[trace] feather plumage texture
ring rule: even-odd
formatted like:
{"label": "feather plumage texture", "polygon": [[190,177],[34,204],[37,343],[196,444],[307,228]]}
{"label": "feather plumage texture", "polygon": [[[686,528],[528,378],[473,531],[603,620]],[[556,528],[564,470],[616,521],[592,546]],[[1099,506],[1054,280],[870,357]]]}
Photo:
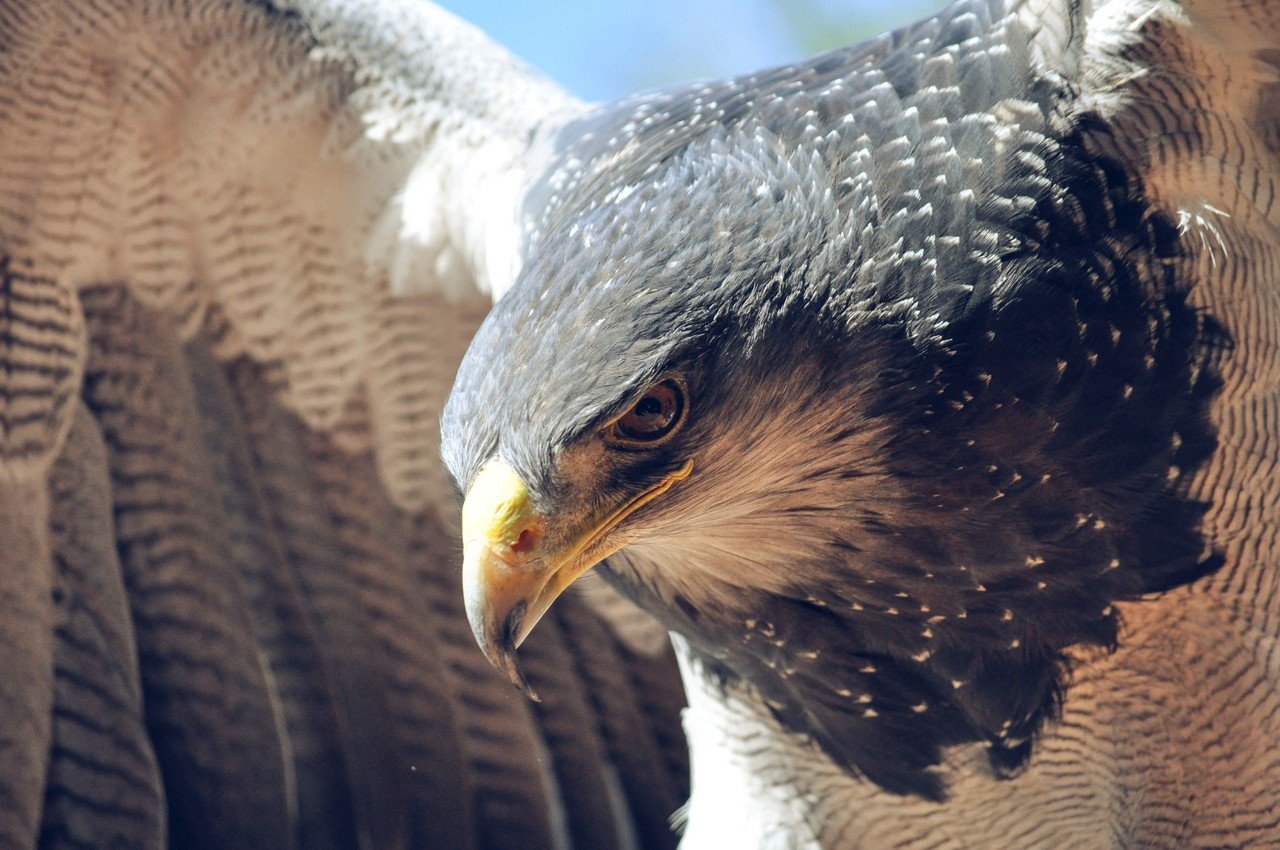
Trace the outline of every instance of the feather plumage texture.
{"label": "feather plumage texture", "polygon": [[[622,580],[669,624],[719,663],[726,678],[747,678],[794,731],[811,736],[839,763],[897,791],[942,796],[943,781],[927,773],[945,746],[984,740],[1001,770],[1016,769],[1059,700],[1067,646],[1114,643],[1117,601],[1164,590],[1210,571],[1221,559],[1202,553],[1201,505],[1186,497],[1187,483],[1213,446],[1204,407],[1216,384],[1206,362],[1218,353],[1214,324],[1191,308],[1169,262],[1178,249],[1173,219],[1153,213],[1123,167],[1086,150],[1070,90],[1031,66],[1028,32],[1017,18],[975,3],[962,5],[879,44],[838,51],[783,71],[671,91],[602,109],[580,120],[595,133],[566,143],[566,190],[551,197],[550,216],[571,215],[567,228],[551,224],[522,280],[481,330],[461,374],[459,399],[446,422],[460,482],[489,455],[469,448],[468,432],[499,439],[499,452],[532,473],[553,505],[557,474],[539,458],[572,451],[574,436],[612,415],[610,406],[666,371],[685,374],[699,414],[675,454],[694,460],[695,479],[652,510],[697,517],[696,532],[669,515],[654,536],[632,532],[649,564],[622,569]],[[699,587],[701,546],[724,557]],[[774,540],[741,553],[741,542],[757,534]],[[638,110],[652,119],[610,128]]]}
{"label": "feather plumage texture", "polygon": [[[961,2],[932,19],[869,43],[759,74],[654,93],[584,113],[560,131],[553,166],[528,194],[530,257],[517,284],[480,329],[444,418],[446,461],[463,484],[496,457],[524,481],[553,541],[570,539],[582,517],[656,493],[610,531],[607,574],[682,635],[695,777],[687,847],[1275,846],[1278,834],[1275,754],[1257,742],[1276,736],[1275,604],[1277,347],[1277,20],[1276,2]],[[648,387],[667,379],[687,387],[686,418],[646,449],[615,450],[608,428]],[[487,609],[472,619],[494,652],[505,647]]]}
{"label": "feather plumage texture", "polygon": [[[557,698],[535,711],[490,670],[472,644],[456,586],[456,495],[439,465],[436,420],[458,359],[491,299],[510,282],[520,261],[520,186],[538,167],[537,140],[580,106],[447,12],[406,0],[164,0],[0,2],[0,532],[4,621],[0,626],[0,845],[18,847],[349,848],[622,846],[636,830],[672,845],[664,813],[643,805],[630,741],[605,743],[595,669],[661,671],[648,686],[680,693],[669,649],[638,659],[608,640],[570,664],[554,628],[539,682]],[[688,781],[673,769],[642,775],[674,810]],[[669,737],[681,702],[676,695],[649,723]],[[575,615],[610,633],[586,608]]]}
{"label": "feather plumage texture", "polygon": [[[1168,261],[1191,306],[1218,323],[1230,346],[1213,349],[1204,367],[1222,380],[1209,412],[1217,447],[1187,484],[1187,495],[1208,505],[1203,522],[1207,540],[1222,550],[1223,566],[1207,578],[1142,603],[1118,605],[1122,627],[1114,654],[1076,652],[1060,720],[1046,729],[1025,772],[1005,782],[979,779],[984,753],[957,749],[947,760],[957,781],[945,806],[933,807],[860,786],[780,743],[786,736],[752,704],[756,696],[694,685],[704,677],[693,669],[689,732],[694,748],[694,788],[753,786],[742,799],[695,791],[686,843],[691,848],[720,846],[728,824],[745,824],[729,840],[760,847],[1272,847],[1280,838],[1274,787],[1279,765],[1268,743],[1276,734],[1276,574],[1280,493],[1276,490],[1277,333],[1280,329],[1280,226],[1275,199],[1280,188],[1280,161],[1275,143],[1277,74],[1272,47],[1280,35],[1280,7],[1270,2],[1209,3],[1111,2],[1090,9],[1067,3],[1022,4],[1021,19],[1044,22],[1030,42],[1049,74],[1062,74],[1079,96],[1078,110],[1097,116],[1081,138],[1087,147],[1125,166],[1142,187],[1157,213],[1178,226],[1181,244]],[[728,753],[711,752],[698,743],[725,729],[735,730]]]}
{"label": "feather plumage texture", "polygon": [[40,841],[42,847],[81,847],[89,845],[152,847],[164,821],[164,799],[158,767],[143,721],[142,696],[134,631],[112,528],[110,488],[103,442],[90,412],[79,405],[65,447],[51,475],[51,530],[55,568],[53,599],[56,611],[54,720]]}
{"label": "feather plumage texture", "polygon": [[[1265,847],[1276,843],[1277,584],[1280,531],[1276,425],[1280,368],[1278,6],[1271,0],[961,2],[944,16],[812,63],[585,112],[440,12],[411,2],[224,0],[0,3],[0,247],[4,256],[0,418],[1,713],[0,844],[72,846],[112,834],[139,846],[414,846],[457,836],[456,846],[553,846],[607,824],[625,840],[628,812],[645,844],[672,840],[656,821],[683,789],[664,667],[617,642],[580,607],[550,617],[533,684],[568,700],[550,720],[517,699],[471,649],[451,575],[453,515],[431,428],[453,363],[486,305],[477,291],[502,291],[529,247],[684,147],[705,128],[753,117],[775,139],[798,127],[809,153],[778,164],[795,175],[839,165],[837,208],[877,227],[865,273],[883,298],[927,288],[938,312],[955,312],[996,275],[977,264],[960,284],[937,271],[970,266],[955,244],[917,244],[935,223],[977,220],[985,196],[951,194],[921,172],[989,189],[1038,171],[1007,173],[979,156],[987,147],[1046,132],[1027,70],[1070,92],[1091,120],[1079,143],[1124,167],[1156,210],[1182,230],[1173,276],[1233,342],[1210,356],[1223,384],[1210,412],[1220,447],[1195,474],[1185,496],[1207,503],[1205,534],[1226,559],[1215,575],[1145,602],[1121,605],[1120,646],[1112,655],[1075,650],[1064,706],[1021,774],[995,781],[985,747],[947,750],[948,803],[891,795],[852,776],[790,733],[751,688],[725,687],[687,654],[696,783],[687,847]],[[839,92],[850,69],[877,77],[852,107],[884,135],[847,163],[839,160]],[[605,752],[611,760],[593,775],[622,795],[564,781]],[[617,717],[659,708],[650,734],[624,734]],[[559,722],[604,716],[579,742]],[[907,324],[927,336],[931,311]],[[609,169],[640,161],[635,176]]]}

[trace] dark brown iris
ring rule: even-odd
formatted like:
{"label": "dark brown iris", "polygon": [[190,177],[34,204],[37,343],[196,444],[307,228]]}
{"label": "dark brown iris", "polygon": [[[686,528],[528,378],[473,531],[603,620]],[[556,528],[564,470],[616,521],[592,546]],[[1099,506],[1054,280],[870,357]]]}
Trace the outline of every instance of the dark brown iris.
{"label": "dark brown iris", "polygon": [[624,443],[644,443],[656,441],[670,434],[681,420],[684,407],[683,389],[673,380],[664,380],[650,387],[613,425],[614,436]]}

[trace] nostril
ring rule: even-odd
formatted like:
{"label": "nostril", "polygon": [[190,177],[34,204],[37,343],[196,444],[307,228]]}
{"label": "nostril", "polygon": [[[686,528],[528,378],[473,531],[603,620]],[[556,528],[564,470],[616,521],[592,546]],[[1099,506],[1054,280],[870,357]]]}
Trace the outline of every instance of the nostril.
{"label": "nostril", "polygon": [[522,553],[532,548],[535,542],[536,534],[532,529],[526,528],[520,532],[516,539],[511,545],[511,551],[515,553]]}

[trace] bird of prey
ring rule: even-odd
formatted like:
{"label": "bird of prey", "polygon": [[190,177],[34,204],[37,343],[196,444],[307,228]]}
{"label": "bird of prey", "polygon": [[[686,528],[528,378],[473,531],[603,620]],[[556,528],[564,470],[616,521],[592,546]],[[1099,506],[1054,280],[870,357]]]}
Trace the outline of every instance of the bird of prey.
{"label": "bird of prey", "polygon": [[439,459],[437,419],[459,358],[495,293],[509,284],[523,257],[521,187],[549,161],[548,134],[585,108],[454,17],[418,0],[0,0],[0,848],[462,848],[675,847],[668,817],[687,797],[687,758],[678,718],[683,699],[674,655],[610,613],[630,605],[605,587],[565,608],[531,652],[529,673],[544,702],[530,705],[489,667],[471,639],[458,587],[457,497]]}
{"label": "bird of prey", "polygon": [[1280,3],[1273,0],[961,0],[930,21],[796,65],[609,103],[564,123],[552,139],[552,166],[524,191],[527,254],[518,279],[472,340],[443,417],[444,460],[462,489],[466,608],[477,639],[496,666],[523,685],[514,650],[572,581],[592,567],[672,630],[688,695],[693,787],[682,848],[1200,848],[1280,846],[1280,226]]}

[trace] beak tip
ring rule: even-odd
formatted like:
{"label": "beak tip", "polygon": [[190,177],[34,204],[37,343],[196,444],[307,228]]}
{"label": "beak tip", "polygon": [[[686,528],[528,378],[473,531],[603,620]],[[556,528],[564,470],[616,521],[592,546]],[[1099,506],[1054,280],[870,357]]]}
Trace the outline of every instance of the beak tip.
{"label": "beak tip", "polygon": [[521,604],[511,611],[501,623],[488,621],[484,614],[478,610],[474,612],[477,616],[470,616],[474,636],[482,652],[491,665],[528,698],[536,702],[541,702],[540,698],[529,684],[516,662],[517,639],[527,606]]}
{"label": "beak tip", "polygon": [[518,690],[534,702],[541,702],[540,698],[529,684],[516,662],[514,648],[492,644],[482,645],[484,654],[494,668],[500,673]]}

